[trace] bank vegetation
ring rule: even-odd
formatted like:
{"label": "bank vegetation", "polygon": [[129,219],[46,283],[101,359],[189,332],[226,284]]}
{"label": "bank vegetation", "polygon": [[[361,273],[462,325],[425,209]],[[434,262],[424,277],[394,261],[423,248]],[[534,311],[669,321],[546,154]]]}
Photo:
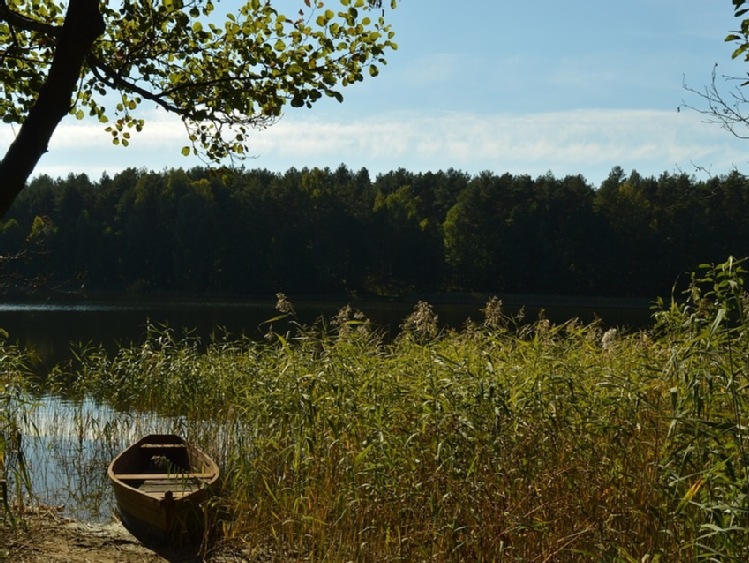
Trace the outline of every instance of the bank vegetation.
{"label": "bank vegetation", "polygon": [[[441,331],[429,304],[419,303],[395,340],[386,342],[357,311],[344,307],[337,317],[306,326],[296,323],[293,306],[281,296],[278,317],[268,321],[265,342],[218,336],[210,344],[154,326],[145,341],[110,354],[100,348],[79,347],[77,360],[57,368],[44,385],[68,396],[86,395],[130,413],[161,413],[179,420],[179,429],[220,461],[224,476],[222,494],[211,508],[210,529],[223,538],[253,544],[273,544],[281,551],[320,560],[554,561],[745,560],[749,551],[747,418],[749,410],[749,324],[742,261],[731,260],[696,272],[686,293],[659,303],[652,331],[627,333],[572,321],[561,324],[504,315],[499,299],[487,302],[482,319],[459,330]],[[3,401],[16,409],[1,410],[5,470],[24,473],[12,441],[17,418],[24,415],[24,355],[6,346],[2,357]],[[3,512],[4,525],[13,525],[14,484]],[[114,430],[101,428],[102,441]]]}
{"label": "bank vegetation", "polygon": [[354,171],[342,165],[337,169],[291,169],[287,171],[194,169],[153,172],[131,169],[93,181],[83,174],[54,179],[43,175],[30,182],[0,226],[0,256],[19,258],[0,262],[4,290],[78,293],[183,294],[228,297],[270,297],[280,290],[295,298],[307,295],[393,296],[455,292],[656,298],[668,294],[675,280],[688,281],[688,273],[702,263],[717,263],[729,256],[749,256],[749,180],[738,172],[702,180],[682,173],[648,177],[616,167],[598,187],[578,175],[561,177],[484,173],[472,175],[451,169],[432,173],[416,173],[401,169],[371,177],[366,169]]}

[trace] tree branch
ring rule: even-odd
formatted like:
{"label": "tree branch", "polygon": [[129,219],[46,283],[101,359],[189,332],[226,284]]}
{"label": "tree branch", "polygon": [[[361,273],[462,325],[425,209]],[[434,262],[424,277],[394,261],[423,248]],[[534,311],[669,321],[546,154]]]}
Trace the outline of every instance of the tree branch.
{"label": "tree branch", "polygon": [[[717,83],[717,63],[713,67],[711,83],[702,90],[697,90],[690,87],[685,83],[683,85],[684,89],[702,99],[707,107],[696,107],[684,102],[678,107],[694,111],[706,117],[708,123],[718,124],[739,139],[749,139],[749,111],[745,111],[749,104],[749,100],[740,88],[741,84],[732,91],[729,99],[722,93]],[[722,76],[725,82],[743,80],[735,77]],[[747,132],[739,131],[746,128]]]}
{"label": "tree branch", "polygon": [[24,186],[42,155],[46,152],[48,143],[60,121],[69,113],[72,99],[86,59],[95,40],[105,32],[105,25],[97,0],[70,0],[64,23],[60,29],[59,36],[49,73],[37,99],[0,165],[0,216],[4,215]]}
{"label": "tree branch", "polygon": [[164,98],[163,94],[157,94],[140,87],[133,82],[127,80],[112,68],[101,61],[92,54],[88,58],[89,65],[93,73],[99,81],[113,89],[119,89],[140,95],[142,98],[153,102],[170,112],[180,115],[189,115],[189,110],[180,107],[169,103]]}
{"label": "tree branch", "polygon": [[[235,76],[229,76],[202,81],[190,82],[157,92],[150,91],[139,86],[132,81],[128,80],[114,69],[91,54],[89,58],[89,66],[98,80],[112,88],[134,93],[146,100],[152,101],[164,109],[184,118],[202,121],[207,119],[203,112],[196,111],[194,107],[184,107],[168,102],[170,96],[178,92],[188,90],[202,91],[207,88],[224,84],[234,84],[241,88],[242,84],[262,79],[259,75]],[[222,123],[231,123],[244,121],[235,115],[230,119],[223,119],[215,112],[211,110],[212,120]],[[247,116],[246,121],[252,123],[256,122],[263,123],[268,118],[260,115]]]}
{"label": "tree branch", "polygon": [[27,31],[31,31],[41,33],[55,38],[59,37],[63,27],[48,24],[28,17],[15,12],[8,7],[6,0],[0,0],[0,20],[5,21],[12,26]]}

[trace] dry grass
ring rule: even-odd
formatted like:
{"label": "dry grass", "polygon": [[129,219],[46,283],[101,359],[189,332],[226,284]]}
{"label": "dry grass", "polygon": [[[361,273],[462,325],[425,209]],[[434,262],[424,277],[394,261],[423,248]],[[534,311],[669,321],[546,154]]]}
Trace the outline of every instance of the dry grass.
{"label": "dry grass", "polygon": [[155,327],[143,346],[123,348],[113,359],[98,349],[82,350],[76,373],[59,373],[68,387],[130,412],[155,412],[179,418],[175,425],[220,460],[225,477],[217,524],[225,535],[249,542],[274,543],[285,553],[299,553],[317,560],[553,561],[744,560],[748,550],[746,425],[749,361],[741,264],[732,261],[698,275],[684,301],[663,305],[654,332],[626,334],[572,322],[555,326],[542,319],[527,325],[503,316],[498,301],[487,303],[485,323],[454,332],[438,332],[430,306],[420,303],[395,342],[385,343],[356,312],[346,308],[330,325],[298,326],[291,309],[268,325],[267,342],[221,338],[202,348],[197,341]]}

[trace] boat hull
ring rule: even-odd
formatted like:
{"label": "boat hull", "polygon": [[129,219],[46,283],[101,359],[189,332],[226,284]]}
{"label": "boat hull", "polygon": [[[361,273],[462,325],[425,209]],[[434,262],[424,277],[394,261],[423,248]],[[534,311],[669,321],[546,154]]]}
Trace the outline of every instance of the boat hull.
{"label": "boat hull", "polygon": [[125,450],[113,460],[108,469],[108,476],[112,485],[119,514],[124,525],[137,537],[146,541],[173,544],[197,543],[203,538],[205,502],[212,496],[219,477],[219,468],[210,457],[177,435],[151,435],[145,437]]}

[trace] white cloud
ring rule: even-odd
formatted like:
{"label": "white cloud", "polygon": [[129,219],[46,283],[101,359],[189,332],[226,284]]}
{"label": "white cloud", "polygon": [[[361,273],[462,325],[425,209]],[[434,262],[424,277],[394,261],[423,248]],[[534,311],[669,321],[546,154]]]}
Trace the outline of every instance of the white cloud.
{"label": "white cloud", "polygon": [[499,171],[524,169],[531,173],[542,173],[547,170],[587,175],[592,168],[609,170],[615,164],[635,168],[644,173],[658,174],[678,166],[689,168],[691,162],[725,171],[743,160],[744,145],[719,128],[702,123],[697,116],[684,113],[641,110],[581,110],[568,112],[519,115],[476,115],[452,112],[439,115],[394,115],[345,123],[317,120],[283,122],[259,137],[256,146],[262,160],[294,163],[294,157],[307,164],[319,159],[327,166],[342,162],[383,170],[400,166],[420,170],[452,167],[474,171],[489,169]]}
{"label": "white cloud", "polygon": [[[681,168],[690,173],[695,165],[711,168],[714,174],[723,173],[745,162],[745,144],[715,126],[702,123],[698,114],[642,110],[579,110],[575,111],[518,115],[447,112],[436,114],[392,113],[374,118],[337,120],[312,117],[288,116],[269,129],[254,134],[252,153],[258,156],[245,165],[283,171],[291,167],[347,165],[355,169],[366,167],[377,174],[401,167],[414,171],[456,168],[471,173],[487,170],[538,175],[550,170],[557,175],[582,174],[597,185],[616,165],[650,175]],[[187,141],[180,121],[156,115],[128,148],[114,147],[101,125],[76,122],[61,124],[37,171],[55,176],[84,172],[97,178],[105,169],[111,174],[129,166],[159,170],[172,167],[189,167],[202,163],[181,156],[179,149]],[[6,142],[8,130],[2,130],[0,141]]]}

